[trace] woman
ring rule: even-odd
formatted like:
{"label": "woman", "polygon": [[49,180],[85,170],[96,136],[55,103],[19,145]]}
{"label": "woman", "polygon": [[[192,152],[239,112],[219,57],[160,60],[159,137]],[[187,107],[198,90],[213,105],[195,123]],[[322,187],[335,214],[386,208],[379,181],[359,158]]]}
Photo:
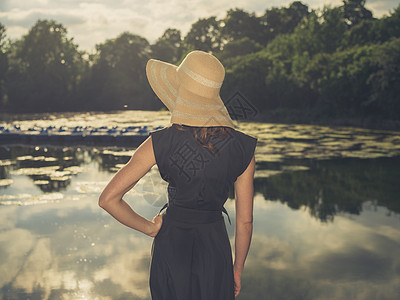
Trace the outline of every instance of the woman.
{"label": "woman", "polygon": [[[241,288],[241,276],[251,241],[253,214],[253,182],[255,166],[255,159],[254,155],[257,139],[236,130],[225,106],[220,98],[219,93],[225,74],[224,68],[217,58],[210,54],[200,51],[191,51],[179,66],[152,59],[147,63],[146,74],[152,89],[171,112],[171,126],[151,132],[146,140],[140,145],[126,165],[118,171],[102,192],[99,199],[99,205],[123,224],[154,238],[151,251],[151,261],[149,282],[152,299],[181,300],[216,300],[233,299],[238,296]],[[168,184],[168,202],[151,221],[136,213],[122,198],[156,163],[161,176]],[[228,197],[229,189],[234,184],[236,217],[235,232],[235,259],[233,264],[231,248],[222,213],[227,213],[223,206]],[[165,213],[160,213],[167,206]]]}

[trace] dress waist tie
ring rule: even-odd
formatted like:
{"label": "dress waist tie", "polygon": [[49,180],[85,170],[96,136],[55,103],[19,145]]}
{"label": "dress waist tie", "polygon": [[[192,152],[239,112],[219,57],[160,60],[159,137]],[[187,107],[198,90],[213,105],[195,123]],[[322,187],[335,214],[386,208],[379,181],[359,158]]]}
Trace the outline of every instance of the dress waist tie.
{"label": "dress waist tie", "polygon": [[[171,214],[176,215],[176,213],[187,214],[191,214],[195,212],[196,210],[194,209],[186,208],[173,205],[169,205],[169,204],[167,201],[160,210],[158,214],[160,214],[164,209],[168,207],[167,211],[170,211]],[[197,209],[197,215],[202,214],[207,214],[207,212],[214,214],[219,211],[212,211],[202,210],[198,211]],[[231,226],[231,223],[229,215],[224,206],[222,206],[222,212],[226,214],[228,218],[229,223]],[[203,218],[192,215],[193,218],[196,219]],[[210,218],[210,217],[211,216],[207,217]]]}

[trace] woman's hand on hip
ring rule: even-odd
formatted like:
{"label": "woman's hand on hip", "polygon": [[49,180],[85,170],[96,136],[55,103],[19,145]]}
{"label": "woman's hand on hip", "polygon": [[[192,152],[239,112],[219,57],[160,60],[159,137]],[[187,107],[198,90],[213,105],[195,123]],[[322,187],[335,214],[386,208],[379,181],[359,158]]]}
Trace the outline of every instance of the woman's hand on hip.
{"label": "woman's hand on hip", "polygon": [[163,220],[162,219],[163,214],[157,214],[152,220],[152,230],[149,235],[149,236],[154,237],[157,235],[162,225]]}

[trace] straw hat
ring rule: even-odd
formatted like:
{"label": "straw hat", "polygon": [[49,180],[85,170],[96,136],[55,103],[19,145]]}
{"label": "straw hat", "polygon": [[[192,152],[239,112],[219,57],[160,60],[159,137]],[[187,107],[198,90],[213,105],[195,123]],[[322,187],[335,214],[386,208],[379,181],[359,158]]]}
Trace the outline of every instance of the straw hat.
{"label": "straw hat", "polygon": [[171,123],[205,127],[218,126],[224,126],[234,128],[233,123],[225,106],[219,94],[225,75],[225,69],[218,59],[214,56],[208,53],[201,51],[192,51],[187,55],[179,66],[153,59],[148,60],[146,67],[146,74],[149,82],[154,92],[171,113]]}

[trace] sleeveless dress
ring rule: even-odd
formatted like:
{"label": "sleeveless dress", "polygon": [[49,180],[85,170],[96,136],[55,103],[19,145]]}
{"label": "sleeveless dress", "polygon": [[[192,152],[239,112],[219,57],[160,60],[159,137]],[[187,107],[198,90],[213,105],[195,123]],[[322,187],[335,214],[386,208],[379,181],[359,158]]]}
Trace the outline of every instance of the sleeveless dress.
{"label": "sleeveless dress", "polygon": [[216,153],[199,145],[190,131],[183,131],[171,126],[148,133],[152,136],[153,149],[160,175],[168,184],[168,202],[160,211],[166,208],[165,212],[162,216],[162,226],[152,242],[149,284],[152,300],[235,300],[234,293],[233,263],[231,247],[222,212],[227,213],[223,206],[228,197],[229,190],[238,177],[245,171],[253,156],[256,147],[257,139],[234,129],[225,137],[211,137],[211,142],[218,151]]}

